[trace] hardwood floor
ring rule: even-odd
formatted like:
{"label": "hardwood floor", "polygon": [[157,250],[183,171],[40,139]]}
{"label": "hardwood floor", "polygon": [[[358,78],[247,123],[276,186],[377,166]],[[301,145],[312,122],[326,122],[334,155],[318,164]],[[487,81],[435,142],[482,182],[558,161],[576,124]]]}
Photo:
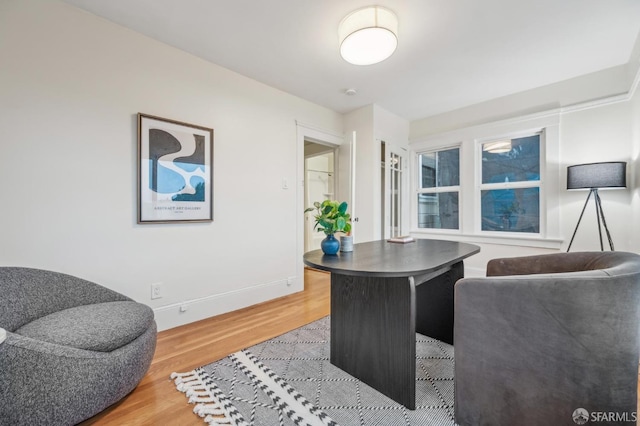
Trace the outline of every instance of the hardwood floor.
{"label": "hardwood floor", "polygon": [[84,425],[197,425],[201,426],[205,423],[192,412],[193,405],[188,404],[185,395],[178,392],[169,377],[172,372],[185,372],[220,359],[229,354],[269,339],[328,315],[330,311],[330,277],[328,273],[305,269],[305,291],[222,315],[168,330],[159,333],[155,355],[148,373],[135,390],[122,401],[81,424]]}
{"label": "hardwood floor", "polygon": [[220,359],[231,353],[269,339],[328,315],[330,311],[330,275],[323,272],[305,269],[305,291],[247,308],[165,331],[159,333],[156,352],[149,371],[137,388],[125,399],[96,416],[82,423],[82,425],[161,425],[176,426],[205,425],[192,411],[192,405],[188,404],[186,397],[175,389],[173,382],[169,377],[172,372],[185,372],[197,367]]}

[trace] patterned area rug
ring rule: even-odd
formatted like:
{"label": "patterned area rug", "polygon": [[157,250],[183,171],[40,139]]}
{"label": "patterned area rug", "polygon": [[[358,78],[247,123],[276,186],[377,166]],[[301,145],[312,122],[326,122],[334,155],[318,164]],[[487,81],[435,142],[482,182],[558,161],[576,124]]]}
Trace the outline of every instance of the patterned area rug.
{"label": "patterned area rug", "polygon": [[186,394],[190,403],[195,404],[194,412],[213,425],[289,426],[294,425],[366,425],[403,426],[454,425],[453,412],[453,346],[421,335],[417,335],[416,410],[409,410],[329,363],[329,316],[320,320],[265,342],[233,354],[221,360],[186,373],[175,373],[171,375],[178,389]]}

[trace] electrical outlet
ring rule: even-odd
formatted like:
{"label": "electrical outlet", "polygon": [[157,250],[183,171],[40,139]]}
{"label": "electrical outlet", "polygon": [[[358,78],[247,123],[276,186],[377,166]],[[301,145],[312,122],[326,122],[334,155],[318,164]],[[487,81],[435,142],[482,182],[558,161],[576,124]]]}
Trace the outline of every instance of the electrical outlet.
{"label": "electrical outlet", "polygon": [[159,283],[155,283],[151,284],[151,299],[156,299],[161,298],[163,297],[162,292],[162,284],[160,281]]}

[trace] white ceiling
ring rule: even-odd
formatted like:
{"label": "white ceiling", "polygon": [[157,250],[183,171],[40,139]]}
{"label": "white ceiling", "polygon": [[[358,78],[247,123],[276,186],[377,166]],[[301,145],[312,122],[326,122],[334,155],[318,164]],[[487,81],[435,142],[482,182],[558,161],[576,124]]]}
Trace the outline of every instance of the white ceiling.
{"label": "white ceiling", "polygon": [[[352,10],[377,3],[360,0],[63,0],[85,10],[276,88],[340,112],[347,112],[361,106],[374,103],[400,116],[414,120],[628,63],[640,30],[640,0],[382,0],[379,4],[395,11],[399,19],[399,45],[392,57],[381,63],[364,67],[348,64],[339,56],[337,31],[340,20]],[[357,89],[357,96],[346,96],[343,91],[350,88]]]}

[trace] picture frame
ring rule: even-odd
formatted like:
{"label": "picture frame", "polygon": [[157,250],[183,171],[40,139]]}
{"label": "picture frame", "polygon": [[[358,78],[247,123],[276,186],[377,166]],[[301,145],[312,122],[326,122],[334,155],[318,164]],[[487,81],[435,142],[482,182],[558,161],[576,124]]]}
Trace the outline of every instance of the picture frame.
{"label": "picture frame", "polygon": [[138,113],[138,177],[137,181],[138,203],[138,224],[201,222],[213,222],[213,129],[201,126],[141,113]]}

